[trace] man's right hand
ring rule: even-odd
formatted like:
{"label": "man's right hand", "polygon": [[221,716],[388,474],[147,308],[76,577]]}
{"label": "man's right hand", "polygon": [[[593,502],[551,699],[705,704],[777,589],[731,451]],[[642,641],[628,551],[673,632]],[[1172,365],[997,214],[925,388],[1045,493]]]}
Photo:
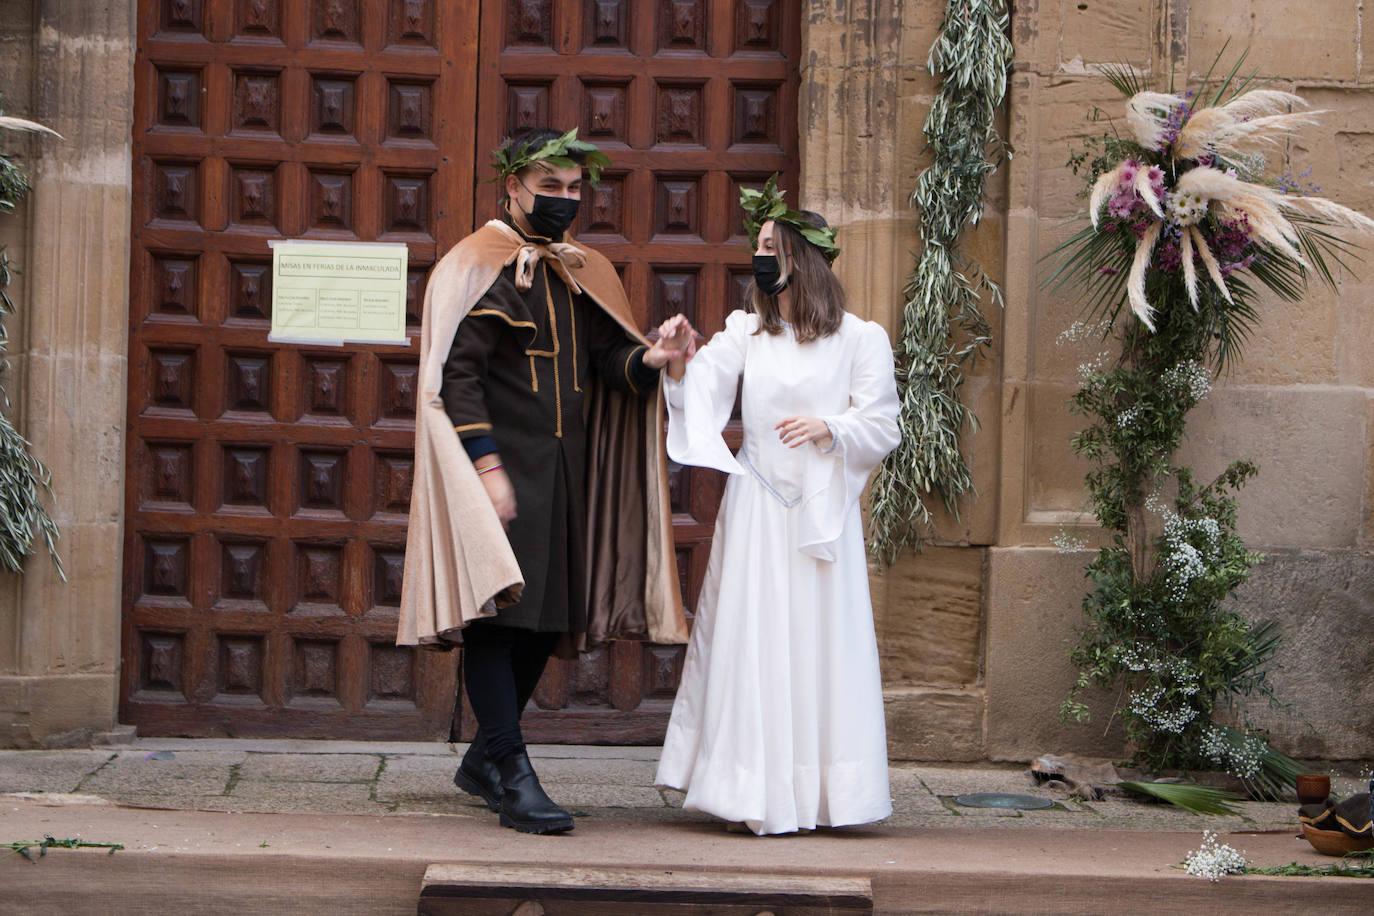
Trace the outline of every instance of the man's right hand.
{"label": "man's right hand", "polygon": [[[479,473],[479,479],[482,483],[503,527],[508,530],[509,524],[516,516],[516,503],[514,490],[510,480],[503,468],[493,467],[501,463],[499,457],[493,453],[477,460],[475,466]],[[484,468],[494,468],[484,472]]]}

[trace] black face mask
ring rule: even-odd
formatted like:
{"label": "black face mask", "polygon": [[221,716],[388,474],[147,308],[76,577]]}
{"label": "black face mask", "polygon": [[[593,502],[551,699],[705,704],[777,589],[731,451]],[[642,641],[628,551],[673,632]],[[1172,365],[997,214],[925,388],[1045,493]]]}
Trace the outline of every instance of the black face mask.
{"label": "black face mask", "polygon": [[753,271],[756,283],[759,289],[770,295],[776,295],[786,289],[788,285],[788,280],[781,277],[781,269],[777,255],[759,255],[755,254],[752,260]]}
{"label": "black face mask", "polygon": [[575,220],[579,208],[580,200],[573,198],[557,197],[535,193],[533,210],[526,215],[531,228],[535,233],[553,240],[559,240]]}

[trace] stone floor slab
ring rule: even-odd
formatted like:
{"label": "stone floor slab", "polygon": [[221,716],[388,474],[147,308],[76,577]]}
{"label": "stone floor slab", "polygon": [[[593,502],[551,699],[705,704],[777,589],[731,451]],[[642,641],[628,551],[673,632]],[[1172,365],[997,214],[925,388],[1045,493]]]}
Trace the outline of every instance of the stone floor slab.
{"label": "stone floor slab", "polygon": [[[249,753],[239,771],[240,779],[244,781],[335,782],[373,782],[383,758],[379,755],[345,754],[319,755],[315,754]],[[448,762],[449,757],[422,757],[414,758]]]}
{"label": "stone floor slab", "polygon": [[370,786],[356,783],[334,783],[322,784],[260,781],[239,783],[227,800],[230,810],[263,812],[345,814],[379,814],[385,812],[386,807],[373,800]]}
{"label": "stone floor slab", "polygon": [[465,800],[471,798],[456,787],[452,780],[458,761],[453,758],[427,757],[388,757],[386,766],[377,782],[376,795],[379,802],[388,803],[430,800],[441,802],[448,800]]}
{"label": "stone floor slab", "polygon": [[948,767],[916,766],[912,771],[932,793],[942,796],[952,796],[969,793],[984,792],[996,792],[1015,793],[1051,797],[1047,791],[1037,789],[1024,768]]}
{"label": "stone floor slab", "polygon": [[113,753],[102,751],[63,750],[59,751],[0,751],[0,792],[39,792],[68,793],[76,791],[84,779],[114,757]]}
{"label": "stone floor slab", "polygon": [[643,787],[625,787],[565,783],[546,785],[547,790],[553,799],[565,808],[607,808],[660,809],[668,807],[658,789]]}
{"label": "stone floor slab", "polygon": [[229,783],[235,766],[241,765],[247,753],[233,751],[177,752],[172,759],[151,759],[141,751],[132,754],[123,752],[82,783],[82,791],[112,797],[120,793],[207,795],[222,794]]}
{"label": "stone floor slab", "polygon": [[534,761],[535,768],[543,783],[638,787],[653,787],[657,766],[650,761],[600,758],[542,758]]}

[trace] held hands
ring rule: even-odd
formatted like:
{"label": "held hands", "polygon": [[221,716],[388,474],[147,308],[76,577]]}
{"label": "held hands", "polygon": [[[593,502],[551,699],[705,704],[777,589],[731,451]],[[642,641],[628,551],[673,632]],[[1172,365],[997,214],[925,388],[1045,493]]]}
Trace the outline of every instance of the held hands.
{"label": "held hands", "polygon": [[514,490],[507,474],[500,465],[500,458],[494,453],[478,459],[474,466],[478,472],[479,477],[504,529],[509,530],[509,524],[516,516],[516,504]]}
{"label": "held hands", "polygon": [[643,357],[644,364],[652,369],[667,368],[670,377],[676,380],[681,380],[686,364],[696,353],[696,334],[687,318],[680,313],[660,324],[658,338]]}
{"label": "held hands", "polygon": [[830,448],[833,438],[827,425],[823,420],[805,416],[789,416],[778,422],[774,428],[779,431],[779,438],[790,448],[796,448],[808,442],[814,442],[822,451]]}

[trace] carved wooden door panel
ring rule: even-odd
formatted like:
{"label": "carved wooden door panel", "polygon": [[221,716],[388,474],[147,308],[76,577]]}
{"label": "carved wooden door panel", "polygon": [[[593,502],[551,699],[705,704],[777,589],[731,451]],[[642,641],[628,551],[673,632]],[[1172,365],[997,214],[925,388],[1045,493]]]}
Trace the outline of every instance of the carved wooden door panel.
{"label": "carved wooden door panel", "polygon": [[[456,657],[394,647],[411,473],[420,302],[429,264],[471,228],[477,0],[145,0],[139,3],[136,97],[121,720],[152,734],[383,738],[447,736],[453,709]],[[270,298],[269,237],[402,241],[409,244],[411,347],[304,348],[269,344]]]}
{"label": "carved wooden door panel", "polygon": [[[604,253],[619,269],[641,328],[649,329],[681,311],[707,336],[723,327],[725,314],[740,306],[742,290],[751,276],[750,254],[737,203],[740,186],[760,186],[773,171],[782,171],[784,187],[797,187],[797,108],[800,4],[791,0],[508,0],[483,4],[480,56],[478,159],[510,134],[528,126],[572,127],[615,160],[597,188],[584,190],[576,237]],[[661,740],[681,670],[683,648],[619,642],[572,662],[553,661],[525,718],[526,737],[533,741],[650,743]],[[706,563],[724,476],[714,472],[674,469],[672,495],[678,560],[687,607],[693,608]],[[476,195],[478,223],[496,214],[499,191],[483,184]],[[475,725],[467,715],[462,730],[469,736]]]}

